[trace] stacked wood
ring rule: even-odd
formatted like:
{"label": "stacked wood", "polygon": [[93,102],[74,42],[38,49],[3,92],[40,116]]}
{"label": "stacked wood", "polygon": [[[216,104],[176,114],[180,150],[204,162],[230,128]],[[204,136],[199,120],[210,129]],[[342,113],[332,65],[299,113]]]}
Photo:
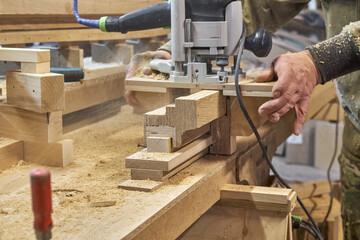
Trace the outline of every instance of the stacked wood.
{"label": "stacked wood", "polygon": [[[330,188],[328,182],[324,181],[317,182],[302,183],[290,185],[295,190],[314,219],[315,221],[320,227],[322,234],[325,238],[323,239],[339,240],[343,239],[343,234],[341,214],[341,203],[340,184],[337,182],[333,182],[333,190],[332,192],[334,197],[333,199],[332,208],[326,222],[326,226],[322,224],[325,217],[329,208],[330,202],[330,194],[329,196]],[[309,234],[302,230],[294,231],[294,240],[310,239],[314,239]],[[301,217],[308,220],[308,218],[304,212],[299,204],[297,204],[293,212],[293,214]]]}
{"label": "stacked wood", "polygon": [[[3,61],[12,61],[21,62],[21,72],[7,72],[6,80],[7,94],[7,103],[0,104],[0,136],[17,140],[24,141],[24,143],[16,145],[18,151],[24,155],[15,155],[26,161],[39,162],[54,166],[64,166],[72,161],[72,141],[68,140],[66,141],[56,142],[62,137],[62,112],[65,107],[65,101],[64,80],[63,75],[50,73],[50,51],[46,50],[20,49],[8,48],[0,48],[0,59]],[[55,154],[39,154],[46,149],[52,149],[52,146],[56,146],[57,150]],[[10,146],[6,145],[6,149],[10,149]]]}

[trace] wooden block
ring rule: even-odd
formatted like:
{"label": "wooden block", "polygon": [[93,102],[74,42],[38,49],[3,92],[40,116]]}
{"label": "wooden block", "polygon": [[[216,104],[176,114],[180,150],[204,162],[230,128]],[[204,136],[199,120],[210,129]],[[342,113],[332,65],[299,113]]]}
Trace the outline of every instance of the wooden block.
{"label": "wooden block", "polygon": [[237,147],[236,142],[236,136],[231,135],[231,112],[229,111],[227,115],[219,118],[211,122],[211,134],[213,138],[214,143],[210,148],[210,152],[213,154],[221,154],[230,155],[236,152]]}
{"label": "wooden block", "polygon": [[172,152],[172,148],[171,139],[170,137],[148,137],[146,142],[147,144],[147,151],[150,152],[157,152],[168,153]]}
{"label": "wooden block", "polygon": [[24,160],[27,162],[37,163],[43,165],[57,167],[64,167],[68,165],[72,162],[74,158],[73,153],[73,140],[66,139],[53,143],[46,143],[28,142],[24,142]]}
{"label": "wooden block", "polygon": [[189,159],[189,160],[170,171],[166,172],[160,170],[142,169],[131,169],[131,179],[134,180],[147,180],[160,181],[164,181],[168,179],[176,174],[180,171],[187,167],[208,153],[208,149],[204,150],[193,157]]}
{"label": "wooden block", "polygon": [[133,168],[148,169],[168,171],[172,170],[192,157],[205,149],[212,144],[212,137],[208,135],[203,136],[193,142],[175,152],[171,153],[164,153],[142,152],[138,152],[130,156],[125,159],[125,164],[126,168]]}
{"label": "wooden block", "polygon": [[297,192],[298,196],[302,199],[309,198],[317,196],[324,194],[326,194],[330,192],[330,187],[328,182],[326,181],[318,181],[316,182],[307,182],[303,183],[293,184],[290,185],[293,190]]}
{"label": "wooden block", "polygon": [[0,61],[6,61],[27,62],[31,62],[35,63],[46,62],[50,62],[50,51],[48,50],[31,49],[11,48],[0,48]]}
{"label": "wooden block", "polygon": [[0,136],[20,140],[38,142],[47,142],[45,143],[53,142],[59,139],[62,135],[62,112],[38,113],[14,107],[10,105],[4,104],[0,104]]}
{"label": "wooden block", "polygon": [[22,62],[21,65],[21,72],[24,73],[30,73],[37,74],[50,73],[50,62],[32,63]]}
{"label": "wooden block", "polygon": [[221,205],[226,206],[237,207],[249,209],[255,209],[269,211],[284,211],[291,212],[296,204],[296,193],[290,189],[279,188],[261,187],[254,186],[238,185],[229,184],[224,186],[221,190],[220,194],[221,198]]}
{"label": "wooden block", "polygon": [[8,104],[24,109],[40,113],[59,111],[63,111],[65,108],[65,102],[64,79],[63,75],[51,73],[43,74],[30,74],[15,72],[7,72],[6,78],[7,84],[7,100]]}
{"label": "wooden block", "polygon": [[137,191],[146,192],[150,192],[154,191],[159,188],[165,183],[163,182],[159,182],[147,180],[127,180],[122,183],[118,185],[118,189],[119,188],[127,190]]}
{"label": "wooden block", "polygon": [[21,141],[9,139],[0,138],[0,170],[4,170],[11,167],[11,166],[16,165],[19,161],[24,159],[24,145],[23,141]]}

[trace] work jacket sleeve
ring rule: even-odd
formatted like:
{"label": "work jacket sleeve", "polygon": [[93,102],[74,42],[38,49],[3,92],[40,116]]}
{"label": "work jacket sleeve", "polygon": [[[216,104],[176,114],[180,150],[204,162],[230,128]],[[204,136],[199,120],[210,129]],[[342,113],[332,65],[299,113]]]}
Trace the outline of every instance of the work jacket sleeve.
{"label": "work jacket sleeve", "polygon": [[[243,8],[243,20],[246,26],[247,30],[247,35],[251,35],[255,31],[258,29],[266,29],[270,31],[270,32],[274,32],[291,19],[295,16],[305,7],[309,0],[261,0],[263,1],[255,0],[241,0]],[[161,46],[158,50],[166,51],[171,53],[171,43],[169,40],[165,45]]]}
{"label": "work jacket sleeve", "polygon": [[333,37],[327,40],[310,47],[306,48],[311,54],[314,60],[315,64],[319,70],[321,74],[322,78],[322,83],[326,83],[326,82],[336,78],[342,76],[360,69],[360,54],[359,50],[360,46],[360,21],[346,25],[343,30],[340,34]]}

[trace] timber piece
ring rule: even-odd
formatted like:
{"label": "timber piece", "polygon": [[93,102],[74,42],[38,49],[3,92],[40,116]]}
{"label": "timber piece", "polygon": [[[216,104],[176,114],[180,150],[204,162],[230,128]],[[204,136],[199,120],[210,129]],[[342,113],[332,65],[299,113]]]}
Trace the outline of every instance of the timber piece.
{"label": "timber piece", "polygon": [[[230,131],[233,136],[250,136],[253,132],[241,109],[236,97],[230,97],[229,103],[230,107],[231,117],[231,131]],[[241,97],[252,121],[257,128],[264,124],[267,121],[267,117],[263,117],[259,115],[258,110],[261,105],[267,101],[272,99],[271,98],[259,97]]]}
{"label": "timber piece", "polygon": [[9,138],[20,140],[36,142],[44,142],[48,143],[53,142],[59,139],[62,135],[62,111],[47,113],[38,113],[14,107],[10,105],[4,104],[0,104],[0,135],[4,137]]}
{"label": "timber piece", "polygon": [[282,188],[260,187],[256,186],[236,185],[226,184],[221,190],[221,197],[220,204],[223,206],[236,207],[250,209],[254,209],[268,211],[284,211],[288,213],[292,211],[295,207],[296,203],[296,194],[293,190],[289,189]]}
{"label": "timber piece", "polygon": [[147,180],[127,180],[122,183],[118,185],[118,188],[126,190],[134,191],[147,192],[151,192],[156,190],[161,187],[164,183],[162,182]]}
{"label": "timber piece", "polygon": [[23,141],[15,140],[10,139],[0,138],[0,170],[4,170],[11,167],[11,166],[16,165],[19,161],[24,159],[24,143]]}
{"label": "timber piece", "polygon": [[177,167],[170,171],[166,172],[160,170],[142,169],[131,169],[131,179],[134,180],[147,180],[160,181],[162,182],[168,179],[176,174],[196,161],[208,153],[208,149],[206,149],[201,152],[197,154],[196,155]]}
{"label": "timber piece", "polygon": [[318,181],[316,182],[309,182],[293,184],[290,185],[293,190],[297,192],[298,196],[302,199],[315,197],[320,195],[329,193],[330,191],[330,187],[328,182],[326,181]]}
{"label": "timber piece", "polygon": [[140,31],[130,32],[126,34],[115,32],[102,32],[97,29],[92,29],[87,28],[83,29],[49,29],[29,31],[25,30],[19,31],[9,31],[3,32],[0,36],[0,45],[13,44],[23,43],[44,42],[65,42],[88,41],[109,40],[123,40],[137,38],[142,38],[153,37],[162,35],[166,35],[171,31],[168,29],[156,29]]}
{"label": "timber piece", "polygon": [[253,209],[227,207],[215,205],[211,208],[202,216],[182,235],[176,239],[183,240],[214,239],[231,239],[248,240],[287,240],[291,239],[292,229],[291,218],[287,212],[264,211],[260,211]]}
{"label": "timber piece", "polygon": [[73,153],[73,141],[68,139],[67,139],[52,143],[46,143],[30,142],[24,141],[24,160],[27,162],[37,163],[43,165],[57,167],[64,167],[68,165],[72,162],[74,158]]}
{"label": "timber piece", "polygon": [[168,153],[172,152],[171,138],[169,137],[148,137],[146,142],[147,144],[147,151],[150,152],[159,152]]}
{"label": "timber piece", "polygon": [[40,74],[31,74],[15,72],[7,72],[6,78],[7,84],[7,103],[20,108],[40,113],[59,111],[63,111],[65,107],[64,75],[52,73]]}
{"label": "timber piece", "polygon": [[[340,121],[344,121],[344,110],[339,104],[338,100],[336,99],[326,105],[311,118],[314,120],[320,120],[331,121],[335,121],[339,120]],[[337,112],[339,106],[339,119],[337,119]]]}
{"label": "timber piece", "polygon": [[125,159],[125,164],[126,168],[130,168],[151,169],[156,170],[169,171],[175,168],[194,156],[208,147],[212,144],[212,137],[208,135],[204,135],[191,143],[175,152],[171,153],[161,153],[145,152],[141,151],[134,154],[130,156]]}
{"label": "timber piece", "polygon": [[50,62],[50,51],[48,50],[31,49],[11,48],[0,48],[0,61],[5,61],[26,62],[39,63],[44,62]]}
{"label": "timber piece", "polygon": [[121,111],[121,107],[126,104],[124,98],[121,98],[113,100],[100,104],[84,109],[74,112],[63,115],[63,132],[66,133],[70,132],[97,122],[106,119],[115,115]]}
{"label": "timber piece", "polygon": [[75,48],[70,48],[62,46],[59,47],[61,48],[55,49],[51,49],[51,67],[66,68],[83,68],[84,66],[84,57],[83,59],[84,54],[83,49]]}
{"label": "timber piece", "polygon": [[133,51],[133,46],[121,43],[109,43],[105,44],[99,43],[94,43],[92,44],[91,45],[91,54],[93,61],[98,62],[105,63],[109,63],[116,62],[120,64],[129,64],[134,50]]}
{"label": "timber piece", "polygon": [[32,63],[25,62],[21,62],[21,72],[24,73],[29,73],[38,74],[49,73],[50,71],[50,62]]}
{"label": "timber piece", "polygon": [[64,114],[66,114],[77,111],[109,101],[117,99],[123,96],[124,89],[124,85],[123,80],[125,76],[125,66],[121,66],[119,73],[97,78],[85,80],[81,82],[73,82],[65,83],[65,109]]}
{"label": "timber piece", "polygon": [[[231,135],[231,111],[227,110],[227,115],[225,115],[211,122],[211,134],[213,138],[214,143],[213,144],[210,148],[210,152],[213,154],[221,154],[230,155],[236,152],[236,136]],[[229,98],[227,101],[227,109],[229,109]]]}

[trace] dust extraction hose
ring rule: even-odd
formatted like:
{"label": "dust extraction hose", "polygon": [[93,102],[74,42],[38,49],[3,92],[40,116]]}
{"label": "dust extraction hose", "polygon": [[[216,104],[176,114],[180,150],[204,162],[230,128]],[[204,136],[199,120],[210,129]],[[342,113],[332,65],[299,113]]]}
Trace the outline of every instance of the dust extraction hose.
{"label": "dust extraction hose", "polygon": [[78,13],[78,4],[77,0],[74,0],[73,3],[73,12],[76,19],[78,23],[89,27],[95,28],[99,28],[99,20],[85,19],[81,18]]}

